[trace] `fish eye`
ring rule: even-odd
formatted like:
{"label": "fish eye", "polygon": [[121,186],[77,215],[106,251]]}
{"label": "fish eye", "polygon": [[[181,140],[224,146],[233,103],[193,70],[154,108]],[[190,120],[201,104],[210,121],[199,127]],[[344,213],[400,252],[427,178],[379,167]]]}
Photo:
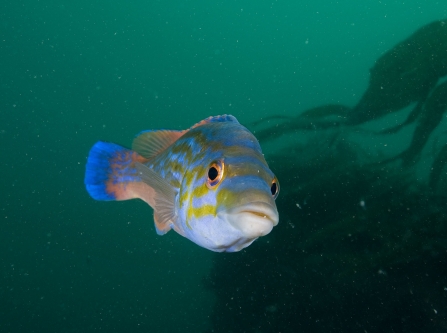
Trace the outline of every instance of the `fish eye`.
{"label": "fish eye", "polygon": [[279,193],[280,187],[279,188],[279,183],[276,177],[273,180],[270,188],[273,199],[276,199]]}
{"label": "fish eye", "polygon": [[216,187],[221,181],[223,177],[224,168],[224,164],[223,161],[216,161],[211,163],[208,169],[208,174],[207,172],[208,178],[206,184],[208,188],[212,189]]}
{"label": "fish eye", "polygon": [[212,166],[208,171],[208,179],[209,177],[210,181],[214,181],[218,176],[219,172],[216,168],[217,167]]}

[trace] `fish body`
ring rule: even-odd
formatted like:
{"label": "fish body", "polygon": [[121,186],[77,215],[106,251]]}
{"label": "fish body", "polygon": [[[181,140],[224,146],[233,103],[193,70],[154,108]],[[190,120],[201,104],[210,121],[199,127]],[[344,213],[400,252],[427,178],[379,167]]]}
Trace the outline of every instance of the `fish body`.
{"label": "fish body", "polygon": [[87,162],[85,180],[87,191],[96,200],[124,200],[139,198],[148,203],[154,210],[154,222],[158,234],[164,234],[171,229],[201,246],[216,252],[236,252],[248,246],[259,237],[268,234],[279,221],[275,200],[279,192],[279,183],[272,171],[268,167],[256,138],[231,115],[206,118],[186,131],[146,131],[137,135],[130,150],[112,143],[98,142],[92,147]]}

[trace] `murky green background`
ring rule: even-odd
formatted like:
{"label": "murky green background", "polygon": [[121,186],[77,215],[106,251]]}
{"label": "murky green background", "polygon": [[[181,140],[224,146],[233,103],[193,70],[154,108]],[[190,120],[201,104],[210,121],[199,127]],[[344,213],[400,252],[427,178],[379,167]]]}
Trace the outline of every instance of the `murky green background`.
{"label": "murky green background", "polygon": [[[256,254],[261,248],[255,243],[243,253],[214,255],[173,233],[160,237],[155,234],[151,209],[141,202],[102,203],[92,200],[83,187],[84,167],[89,149],[96,140],[107,140],[129,146],[134,135],[142,130],[159,128],[184,129],[208,116],[229,113],[251,129],[251,123],[266,116],[280,114],[295,115],[311,107],[332,103],[354,106],[366,88],[370,68],[378,57],[424,24],[447,17],[447,7],[443,1],[187,1],[6,1],[0,3],[0,189],[0,332],[203,332],[213,329],[220,314],[212,309],[218,302],[208,280],[225,281],[225,276],[209,274],[215,259],[218,264],[239,256],[239,260],[249,253]],[[284,141],[263,142],[267,159],[283,147]],[[259,305],[268,314],[281,311],[280,302],[267,300]],[[265,271],[251,270],[250,280],[262,288],[256,278],[265,278]],[[270,247],[270,255],[294,257],[293,253]],[[277,332],[271,328],[253,328],[253,332]],[[288,187],[299,187],[300,183],[281,183],[285,192]],[[218,320],[231,321],[231,315],[223,312]],[[276,158],[273,165],[288,164],[285,155],[283,160]],[[245,332],[235,321],[233,332]],[[369,332],[368,326],[359,326],[359,332]],[[300,221],[294,221],[294,230],[300,230]],[[281,220],[277,228],[285,228],[287,222]],[[307,289],[305,283],[290,288]],[[227,287],[239,288],[229,280]]]}

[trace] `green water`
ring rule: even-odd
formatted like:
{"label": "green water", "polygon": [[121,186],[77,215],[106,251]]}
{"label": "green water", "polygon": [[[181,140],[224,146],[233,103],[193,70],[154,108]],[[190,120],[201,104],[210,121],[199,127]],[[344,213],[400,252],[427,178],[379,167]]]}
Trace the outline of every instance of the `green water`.
{"label": "green water", "polygon": [[[309,108],[332,103],[354,106],[368,85],[369,69],[378,57],[426,23],[447,17],[447,7],[443,1],[253,1],[36,1],[5,1],[0,4],[0,168],[2,176],[0,198],[0,332],[329,332],[377,332],[389,327],[391,332],[425,331],[429,322],[436,322],[437,333],[447,326],[444,292],[445,271],[431,280],[421,278],[446,264],[432,253],[404,269],[407,280],[413,275],[427,291],[406,288],[409,294],[420,292],[412,313],[396,313],[396,321],[408,323],[426,313],[422,320],[406,326],[384,321],[374,324],[375,310],[388,301],[386,295],[403,282],[394,276],[385,282],[349,286],[367,278],[348,278],[340,271],[342,283],[324,280],[331,264],[339,265],[341,254],[350,262],[366,258],[361,238],[327,262],[314,253],[332,253],[333,230],[325,224],[317,235],[306,213],[293,220],[296,198],[302,205],[305,199],[291,196],[300,186],[288,164],[290,155],[277,153],[302,139],[291,134],[282,140],[261,142],[273,170],[277,172],[283,191],[278,200],[281,221],[272,233],[239,254],[214,254],[171,232],[163,237],[155,235],[151,208],[139,201],[112,203],[96,202],[87,195],[83,182],[87,152],[98,139],[129,146],[135,134],[146,129],[184,129],[211,115],[230,113],[252,130],[252,122],[271,115],[295,115]],[[345,188],[334,182],[340,204],[319,198],[330,214],[338,215]],[[354,312],[355,302],[366,303],[371,293],[384,296],[370,304],[369,317]],[[412,253],[426,253],[423,244],[411,244]],[[315,294],[322,305],[325,295],[333,295],[324,307],[315,307]],[[364,227],[360,234],[378,234],[377,229]],[[305,243],[308,238],[312,248],[294,247],[295,242]],[[405,132],[396,141],[411,139],[411,132]],[[300,274],[307,269],[320,272],[317,278],[311,274]],[[354,292],[344,299],[342,286]],[[389,309],[399,308],[399,303],[390,303]],[[391,258],[384,266],[400,261]],[[281,260],[278,268],[269,264]],[[440,217],[438,227],[447,221]],[[306,178],[319,176],[311,173]]]}

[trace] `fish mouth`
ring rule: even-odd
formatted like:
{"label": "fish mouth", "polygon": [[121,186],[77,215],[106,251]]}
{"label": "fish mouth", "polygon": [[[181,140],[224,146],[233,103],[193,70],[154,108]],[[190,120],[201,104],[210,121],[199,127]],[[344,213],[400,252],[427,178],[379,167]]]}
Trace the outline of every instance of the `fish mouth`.
{"label": "fish mouth", "polygon": [[267,202],[257,202],[245,203],[236,207],[228,209],[222,205],[217,213],[219,222],[221,227],[225,228],[224,239],[218,246],[215,246],[211,249],[218,252],[226,251],[227,252],[236,252],[248,246],[258,238],[266,235],[270,233],[274,226],[278,224],[279,218],[277,210],[275,205]]}
{"label": "fish mouth", "polygon": [[240,232],[241,237],[247,240],[252,240],[259,237],[267,235],[278,223],[279,219],[276,207],[264,202],[254,202],[234,208],[224,213],[226,219],[234,228]]}
{"label": "fish mouth", "polygon": [[267,203],[261,202],[253,202],[234,209],[230,211],[230,214],[252,214],[258,218],[268,220],[275,226],[278,224],[279,218],[278,213],[276,207],[273,206]]}

